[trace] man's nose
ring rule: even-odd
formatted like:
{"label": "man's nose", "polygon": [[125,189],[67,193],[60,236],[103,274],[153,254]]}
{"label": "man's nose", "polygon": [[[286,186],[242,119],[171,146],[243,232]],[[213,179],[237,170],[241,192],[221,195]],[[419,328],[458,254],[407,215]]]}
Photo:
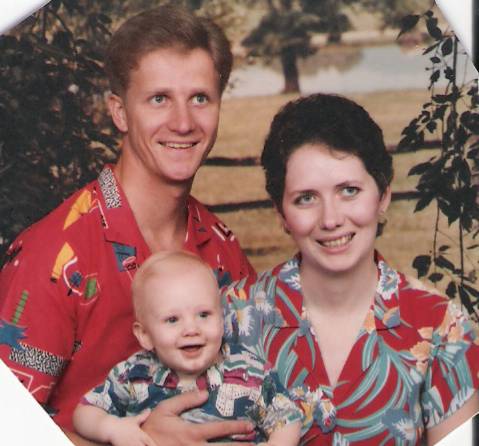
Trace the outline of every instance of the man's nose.
{"label": "man's nose", "polygon": [[176,103],[172,106],[168,124],[170,129],[176,133],[183,134],[187,134],[191,132],[194,128],[195,122],[192,113],[187,104],[181,103]]}

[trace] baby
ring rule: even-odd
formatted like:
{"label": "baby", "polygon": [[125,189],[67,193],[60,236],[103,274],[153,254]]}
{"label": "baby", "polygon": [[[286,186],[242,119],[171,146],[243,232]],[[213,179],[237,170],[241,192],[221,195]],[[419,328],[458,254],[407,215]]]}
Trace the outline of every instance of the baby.
{"label": "baby", "polygon": [[154,441],[140,428],[152,409],[163,400],[185,391],[196,389],[209,389],[209,399],[203,406],[185,412],[181,417],[194,422],[218,421],[224,419],[248,419],[256,425],[254,437],[246,440],[258,442],[267,440],[267,445],[293,446],[299,443],[302,413],[288,397],[276,374],[269,369],[264,362],[239,345],[223,344],[223,315],[216,278],[209,266],[193,254],[180,251],[155,253],[141,267],[133,280],[132,289],[133,303],[136,319],[133,325],[133,331],[143,349],[117,365],[111,370],[105,382],[86,394],[74,412],[73,419],[76,430],[82,435],[94,441],[110,443],[116,446],[146,445],[155,446]]}

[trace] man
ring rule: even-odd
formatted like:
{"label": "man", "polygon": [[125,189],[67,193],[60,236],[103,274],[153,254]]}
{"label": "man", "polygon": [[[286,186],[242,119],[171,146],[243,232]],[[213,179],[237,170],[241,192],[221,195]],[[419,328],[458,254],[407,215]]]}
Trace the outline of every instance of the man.
{"label": "man", "polygon": [[[114,123],[122,135],[120,158],[115,166],[105,166],[98,179],[80,190],[42,220],[21,234],[8,250],[9,258],[0,276],[0,356],[40,403],[47,406],[60,426],[67,431],[72,430],[71,413],[82,394],[102,380],[112,365],[128,356],[139,348],[131,332],[133,317],[130,293],[131,281],[137,268],[152,252],[182,248],[196,253],[213,267],[220,285],[254,272],[232,233],[213,215],[189,195],[195,174],[214,144],[217,133],[221,96],[231,72],[232,58],[228,40],[216,25],[178,8],[164,6],[138,15],[127,21],[114,35],[107,51],[106,68],[112,91],[108,104]],[[206,431],[191,430],[201,443],[211,436],[244,431],[244,424],[205,427]],[[196,395],[172,402],[175,414],[189,405],[201,403],[205,395]],[[185,437],[188,428],[176,416],[175,421]],[[165,420],[160,411],[171,412],[168,405],[160,410],[159,425]]]}

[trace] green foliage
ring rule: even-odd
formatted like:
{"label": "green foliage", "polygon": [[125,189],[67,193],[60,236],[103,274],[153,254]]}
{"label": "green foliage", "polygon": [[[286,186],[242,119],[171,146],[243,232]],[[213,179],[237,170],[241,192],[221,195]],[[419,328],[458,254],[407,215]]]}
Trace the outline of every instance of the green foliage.
{"label": "green foliage", "polygon": [[[112,125],[104,107],[103,97],[108,87],[103,71],[103,51],[109,39],[111,30],[127,17],[144,10],[167,2],[167,0],[108,0],[53,0],[8,34],[0,37],[0,216],[0,259],[15,236],[22,230],[49,212],[73,192],[96,177],[105,162],[115,160],[116,142]],[[207,16],[224,15],[226,10],[224,0],[170,0]]]}
{"label": "green foliage", "polygon": [[[434,0],[360,0],[362,6],[373,13],[379,13],[382,17],[384,27],[400,27],[405,32],[411,29],[415,26],[414,20],[420,16],[416,15],[412,15],[411,11],[421,11],[429,8],[434,4]],[[410,23],[404,23],[405,17]],[[407,25],[410,25],[409,29]]]}
{"label": "green foliage", "polygon": [[[421,111],[402,132],[402,137],[397,150],[418,149],[422,146],[427,135],[432,134],[440,137],[442,154],[412,168],[408,174],[419,176],[417,189],[420,194],[415,210],[417,212],[433,204],[436,206],[436,217],[434,229],[434,238],[431,255],[418,255],[412,264],[420,277],[426,277],[433,283],[442,282],[450,299],[458,296],[470,313],[478,317],[479,295],[476,282],[477,261],[470,258],[469,253],[479,247],[474,241],[479,233],[479,212],[477,186],[474,181],[474,175],[478,168],[477,162],[479,150],[479,100],[477,79],[466,83],[458,83],[458,60],[459,50],[457,37],[451,32],[444,32],[438,26],[438,20],[431,9],[422,15],[411,15],[403,18],[401,34],[410,30],[421,20],[425,21],[426,28],[433,42],[422,52],[430,58],[430,100],[423,105]],[[453,240],[449,239],[447,244],[441,244],[442,233],[440,223],[445,219],[448,226],[455,223],[457,227],[457,237]],[[441,79],[447,82],[443,90],[439,90],[438,83]]]}
{"label": "green foliage", "polygon": [[[1,255],[18,232],[51,210],[80,186],[93,179],[104,162],[108,159],[106,148],[113,149],[114,141],[108,128],[102,128],[102,122],[97,115],[98,106],[103,102],[104,85],[100,51],[90,42],[103,42],[108,37],[110,20],[101,10],[88,13],[78,1],[54,0],[23,24],[21,29],[0,37],[0,159],[0,253]],[[75,28],[67,17],[78,17]]]}

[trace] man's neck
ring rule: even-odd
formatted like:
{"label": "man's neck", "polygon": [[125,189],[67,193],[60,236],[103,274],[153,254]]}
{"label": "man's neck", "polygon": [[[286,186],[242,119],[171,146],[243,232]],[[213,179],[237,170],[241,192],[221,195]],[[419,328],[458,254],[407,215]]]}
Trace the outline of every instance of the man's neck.
{"label": "man's neck", "polygon": [[138,226],[147,244],[152,252],[166,249],[173,250],[182,248],[186,235],[188,214],[187,209],[187,200],[192,184],[166,184],[157,177],[148,174],[130,162],[127,168],[121,157],[115,168],[115,174],[126,196]]}

